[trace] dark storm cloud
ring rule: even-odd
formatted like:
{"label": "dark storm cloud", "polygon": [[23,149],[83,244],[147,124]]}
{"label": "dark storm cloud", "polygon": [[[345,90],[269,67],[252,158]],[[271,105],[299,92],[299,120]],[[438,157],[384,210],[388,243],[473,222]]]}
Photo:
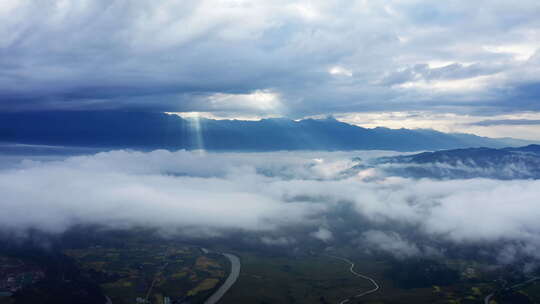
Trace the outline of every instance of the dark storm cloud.
{"label": "dark storm cloud", "polygon": [[[153,1],[28,1],[7,0],[0,3],[0,110],[83,109],[139,109],[159,111],[198,111],[289,115],[298,116],[323,113],[380,110],[420,110],[474,112],[478,107],[491,112],[537,110],[537,92],[522,85],[540,80],[538,55],[531,56],[537,48],[540,6],[537,1],[522,1],[510,4],[506,1],[475,2],[387,1],[341,1],[329,3],[325,1],[247,1],[241,0],[171,1],[160,3]],[[278,102],[258,107],[260,98],[249,95],[262,91],[271,93]],[[473,81],[484,76],[483,82],[472,90],[455,81]],[[529,102],[519,102],[525,91]]]}

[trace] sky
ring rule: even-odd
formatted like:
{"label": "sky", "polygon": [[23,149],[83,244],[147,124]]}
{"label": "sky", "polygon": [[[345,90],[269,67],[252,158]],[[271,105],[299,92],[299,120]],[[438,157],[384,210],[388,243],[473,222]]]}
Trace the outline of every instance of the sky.
{"label": "sky", "polygon": [[540,2],[535,0],[423,1],[418,0],[296,1],[199,0],[195,1],[59,0],[2,0],[0,4],[0,111],[87,110],[126,110],[172,112],[221,118],[289,117],[294,119],[331,115],[341,120],[362,126],[385,126],[395,128],[432,128],[443,131],[470,132],[486,136],[540,139]]}

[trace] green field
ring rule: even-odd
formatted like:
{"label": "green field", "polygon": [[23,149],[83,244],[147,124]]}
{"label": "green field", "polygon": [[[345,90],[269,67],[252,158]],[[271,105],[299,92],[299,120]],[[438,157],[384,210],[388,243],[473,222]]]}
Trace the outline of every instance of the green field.
{"label": "green field", "polygon": [[[251,252],[235,252],[242,260],[242,272],[237,282],[223,299],[223,304],[244,303],[338,303],[345,298],[373,288],[367,280],[353,276],[349,271],[349,265],[342,261],[322,255],[313,255],[302,257],[272,257]],[[381,289],[377,292],[358,299],[358,303],[481,303],[483,299],[493,288],[490,284],[479,282],[471,282],[465,277],[454,284],[446,286],[432,286],[421,288],[400,288],[390,279],[385,275],[390,268],[389,263],[383,259],[378,260],[370,256],[364,256],[358,255],[351,259],[355,264],[355,271],[366,274],[372,277],[381,285]]]}
{"label": "green field", "polygon": [[[73,297],[87,291],[93,291],[95,299],[102,299],[104,294],[117,304],[142,302],[162,304],[167,296],[175,303],[203,303],[226,279],[230,271],[230,262],[216,251],[233,253],[241,259],[241,271],[237,281],[221,300],[219,304],[254,303],[262,304],[281,303],[337,303],[374,287],[368,280],[353,275],[349,270],[350,264],[329,255],[347,258],[356,265],[353,270],[373,278],[381,287],[378,291],[360,298],[356,298],[347,303],[395,304],[424,303],[447,304],[462,304],[483,303],[485,296],[495,291],[494,303],[516,303],[523,304],[540,303],[540,282],[534,282],[521,285],[527,278],[511,267],[503,267],[481,263],[473,259],[415,258],[397,259],[388,254],[362,253],[355,248],[334,248],[330,251],[307,249],[289,252],[285,248],[281,250],[236,246],[228,244],[206,244],[212,251],[208,252],[196,246],[169,239],[165,239],[148,232],[135,231],[116,234],[99,235],[88,242],[63,248],[61,259],[43,259],[38,255],[30,255],[27,260],[44,260],[43,268],[56,269],[56,277],[45,278],[43,284],[37,286],[28,298],[34,300],[49,294],[54,287],[55,297],[62,298],[67,287],[73,290]],[[13,304],[13,298],[0,298],[0,304]],[[1,263],[7,265],[13,264],[9,259]],[[514,289],[508,286],[519,286]],[[22,301],[14,303],[30,303]]]}
{"label": "green field", "polygon": [[87,248],[65,250],[66,254],[75,259],[82,269],[98,281],[106,295],[115,303],[134,303],[137,298],[146,300],[150,303],[162,304],[165,296],[175,300],[189,300],[196,303],[206,298],[217,288],[227,275],[228,264],[222,256],[217,254],[205,254],[197,247],[187,246],[164,241],[159,243],[127,242],[121,247],[110,247],[94,246]]}

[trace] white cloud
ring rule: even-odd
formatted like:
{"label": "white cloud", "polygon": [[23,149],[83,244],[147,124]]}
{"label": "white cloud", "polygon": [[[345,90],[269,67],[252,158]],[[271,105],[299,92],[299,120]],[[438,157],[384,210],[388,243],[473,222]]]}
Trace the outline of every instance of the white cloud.
{"label": "white cloud", "polygon": [[271,246],[288,246],[292,245],[296,243],[296,240],[292,238],[282,237],[273,238],[268,236],[264,236],[260,239],[263,244],[265,244]]}
{"label": "white cloud", "polygon": [[328,242],[332,240],[333,238],[333,233],[329,230],[323,227],[319,227],[319,229],[318,230],[311,233],[310,235],[315,238],[325,242]]}
{"label": "white cloud", "polygon": [[399,258],[403,258],[420,255],[421,253],[420,249],[415,245],[410,243],[405,240],[398,234],[394,232],[385,232],[373,230],[369,230],[362,234],[362,238],[359,243],[359,246],[369,250],[373,248],[381,250],[386,251]]}
{"label": "white cloud", "polygon": [[345,76],[352,77],[353,75],[352,71],[340,66],[333,66],[335,67],[331,67],[328,71],[331,75],[340,76]]}
{"label": "white cloud", "polygon": [[[374,152],[346,152],[207,153],[203,155],[184,151],[171,152],[158,150],[150,152],[114,151],[50,161],[27,160],[0,170],[0,209],[0,225],[3,231],[22,231],[32,228],[61,233],[75,224],[99,224],[113,227],[150,226],[192,236],[226,236],[235,231],[254,234],[259,241],[267,245],[286,246],[304,242],[306,235],[327,242],[340,242],[353,232],[361,236],[359,246],[391,251],[402,256],[438,252],[428,243],[436,239],[438,246],[449,244],[466,246],[470,244],[512,244],[518,252],[539,258],[540,238],[539,210],[535,204],[540,193],[540,180],[507,181],[484,179],[452,180],[440,181],[379,175],[375,178],[343,175],[332,167],[340,168],[354,156],[360,156],[364,159],[375,156]],[[501,252],[506,261],[508,254]],[[321,169],[321,165],[333,168]],[[492,254],[500,254],[495,248]]]}
{"label": "white cloud", "polygon": [[523,61],[527,60],[540,48],[540,44],[518,44],[514,45],[501,45],[487,46],[483,46],[484,49],[490,52],[496,53],[507,54],[511,54],[516,60]]}
{"label": "white cloud", "polygon": [[496,76],[480,76],[476,77],[463,79],[449,80],[437,80],[427,81],[423,80],[406,82],[402,84],[398,85],[398,87],[408,89],[413,89],[443,91],[457,91],[461,92],[478,90],[486,88],[491,82],[492,84]]}

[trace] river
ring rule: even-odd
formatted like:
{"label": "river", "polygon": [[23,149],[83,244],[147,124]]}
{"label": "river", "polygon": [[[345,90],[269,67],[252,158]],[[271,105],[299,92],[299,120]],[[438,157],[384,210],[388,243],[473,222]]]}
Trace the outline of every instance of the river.
{"label": "river", "polygon": [[218,290],[207,299],[203,304],[214,304],[219,302],[219,301],[225,294],[233,285],[239,277],[241,265],[240,261],[238,257],[232,254],[226,253],[222,253],[231,263],[231,271],[225,282],[220,286]]}

